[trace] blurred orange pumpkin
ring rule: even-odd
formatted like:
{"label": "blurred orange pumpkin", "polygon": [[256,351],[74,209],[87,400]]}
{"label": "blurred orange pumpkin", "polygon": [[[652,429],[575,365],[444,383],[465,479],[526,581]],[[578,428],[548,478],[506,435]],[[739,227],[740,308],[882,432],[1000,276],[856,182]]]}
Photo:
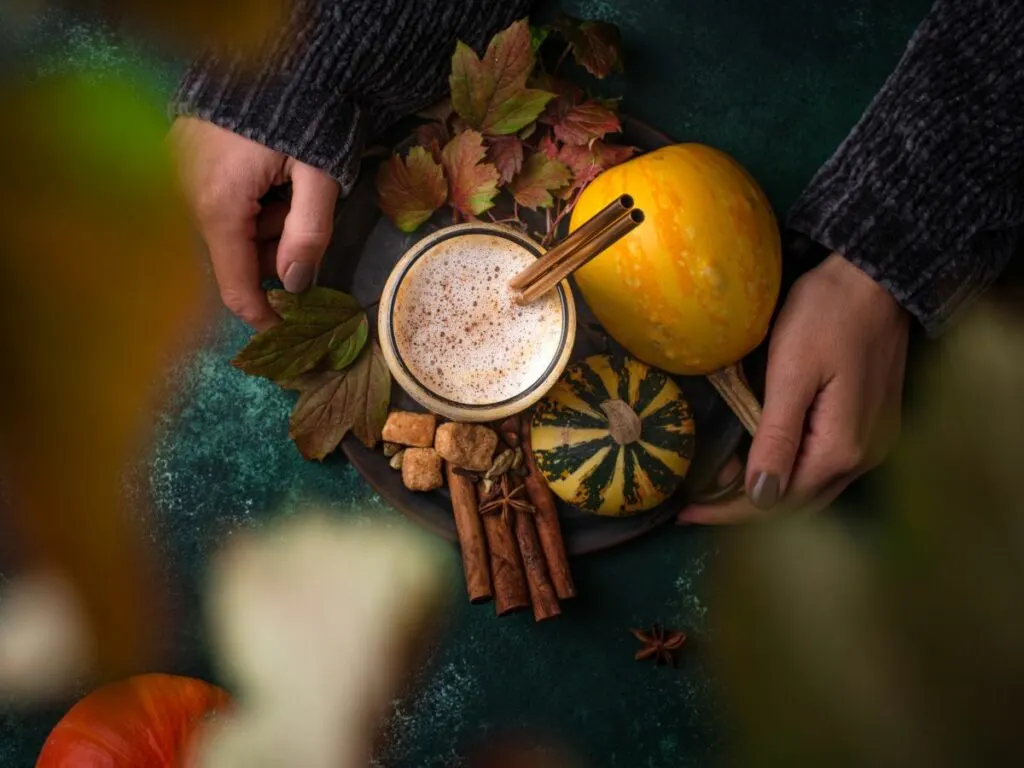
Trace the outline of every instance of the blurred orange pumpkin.
{"label": "blurred orange pumpkin", "polygon": [[746,170],[729,155],[705,145],[690,143],[665,147],[606,170],[583,191],[570,219],[573,231],[619,195],[630,194],[646,216],[645,222],[573,275],[587,304],[610,335],[633,355],[649,365],[677,374],[706,375],[740,361],[764,339],[779,294],[781,275],[781,243],[777,223],[766,195]]}
{"label": "blurred orange pumpkin", "polygon": [[222,689],[197,679],[160,674],[144,674],[101,687],[75,704],[49,734],[37,761],[35,768],[178,768],[188,763],[187,757],[193,738],[208,717],[229,705],[229,695]]}

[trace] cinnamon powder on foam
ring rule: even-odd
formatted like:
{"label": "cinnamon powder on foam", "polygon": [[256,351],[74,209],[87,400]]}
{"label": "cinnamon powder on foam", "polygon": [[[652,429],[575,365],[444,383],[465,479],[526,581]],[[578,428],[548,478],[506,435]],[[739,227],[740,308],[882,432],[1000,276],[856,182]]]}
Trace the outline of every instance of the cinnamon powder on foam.
{"label": "cinnamon powder on foam", "polygon": [[560,301],[555,291],[524,307],[515,304],[507,282],[535,259],[532,253],[514,242],[496,235],[472,234],[444,240],[419,257],[400,283],[394,306],[394,334],[399,354],[414,378],[435,394],[466,405],[483,405],[501,402],[527,390],[542,377],[558,354],[563,321]]}

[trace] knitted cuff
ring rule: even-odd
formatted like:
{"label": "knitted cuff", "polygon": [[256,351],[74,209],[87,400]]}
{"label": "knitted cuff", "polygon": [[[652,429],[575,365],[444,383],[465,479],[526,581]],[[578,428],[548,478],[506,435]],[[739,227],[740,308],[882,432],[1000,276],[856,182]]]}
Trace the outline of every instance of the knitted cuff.
{"label": "knitted cuff", "polygon": [[1024,199],[1017,180],[1024,169],[1024,49],[1018,44],[1024,31],[1024,16],[1017,5],[981,0],[939,0],[916,33],[899,65],[844,143],[813,179],[788,216],[788,225],[850,260],[887,289],[933,336],[944,330],[952,317],[997,278],[1016,248],[1024,217]]}
{"label": "knitted cuff", "polygon": [[301,77],[292,72],[286,74],[276,67],[266,67],[263,71],[242,73],[235,67],[222,65],[208,57],[198,61],[190,67],[173,98],[171,108],[174,115],[188,115],[208,121],[322,170],[339,182],[343,194],[347,194],[356,181],[361,154],[375,118],[367,108],[341,91],[307,86]]}

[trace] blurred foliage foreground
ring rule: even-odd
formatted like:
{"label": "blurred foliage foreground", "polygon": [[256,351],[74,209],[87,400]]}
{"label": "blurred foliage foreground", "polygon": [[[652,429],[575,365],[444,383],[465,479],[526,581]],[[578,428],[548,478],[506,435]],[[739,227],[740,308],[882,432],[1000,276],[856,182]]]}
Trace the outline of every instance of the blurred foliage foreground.
{"label": "blurred foliage foreground", "polygon": [[1024,454],[1024,326],[1004,309],[979,307],[939,346],[925,370],[924,384],[895,456],[885,468],[885,515],[875,537],[853,539],[833,518],[791,519],[743,530],[725,549],[713,582],[718,667],[743,733],[741,764],[759,766],[1002,766],[1020,764],[1024,684],[1024,478],[1019,462]]}
{"label": "blurred foliage foreground", "polygon": [[[2,570],[15,575],[0,598],[0,691],[30,697],[54,694],[85,673],[97,680],[145,669],[152,639],[162,628],[152,625],[153,565],[140,517],[123,508],[121,473],[144,444],[163,372],[191,337],[187,329],[204,314],[202,276],[164,142],[165,118],[148,106],[158,100],[116,83],[70,79],[4,89],[0,145],[9,148],[0,195],[4,252],[0,272],[6,291],[0,305],[0,462]],[[1024,708],[1024,615],[1021,598],[1024,569],[1024,475],[1017,463],[1024,454],[1024,328],[996,309],[983,307],[942,344],[887,478],[888,508],[874,537],[854,537],[829,516],[778,520],[725,534],[712,585],[713,643],[720,678],[737,719],[741,765],[804,766],[1006,765],[1019,762],[1018,727]],[[381,563],[397,562],[382,551],[400,552],[416,573],[374,567],[351,554],[358,533],[297,519],[295,533],[266,531],[266,542],[223,556],[208,597],[221,666],[260,702],[303,696],[302,720],[317,727],[310,741],[302,742],[293,710],[258,709],[253,729],[229,729],[220,745],[238,758],[252,751],[236,738],[251,733],[264,754],[291,754],[331,731],[309,708],[363,722],[344,700],[358,694],[378,707],[397,682],[393,660],[429,610],[440,610],[443,558],[425,555],[422,543],[382,538],[375,552]],[[378,577],[378,595],[402,592],[404,601],[377,600],[381,624],[372,627],[390,652],[371,657],[389,674],[363,686],[342,686],[348,621],[324,626],[325,617],[366,610],[367,580]],[[224,604],[217,583],[254,597]],[[339,756],[333,744],[322,744],[321,755]]]}

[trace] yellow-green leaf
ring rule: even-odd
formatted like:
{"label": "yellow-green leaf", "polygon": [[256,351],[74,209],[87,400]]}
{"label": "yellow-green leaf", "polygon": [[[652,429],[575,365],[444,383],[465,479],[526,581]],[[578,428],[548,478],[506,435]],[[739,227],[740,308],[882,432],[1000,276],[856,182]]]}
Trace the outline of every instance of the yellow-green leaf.
{"label": "yellow-green leaf", "polygon": [[465,216],[476,216],[491,208],[498,190],[499,172],[493,164],[484,161],[486,151],[481,134],[473,130],[466,130],[453,138],[442,151],[442,158],[449,184],[449,196],[451,205]]}
{"label": "yellow-green leaf", "polygon": [[490,135],[505,135],[515,133],[535,121],[553,95],[544,91],[526,88],[526,81],[534,69],[535,59],[530,28],[526,20],[519,20],[493,37],[482,60],[466,43],[458,42],[452,61],[452,70],[449,81],[452,105],[460,117],[471,127]]}
{"label": "yellow-green leaf", "polygon": [[254,336],[249,343],[232,361],[233,365],[251,375],[261,376],[279,383],[287,382],[311,370],[326,358],[334,368],[348,366],[365,344],[368,330],[366,317],[357,301],[347,294],[321,287],[315,287],[302,294],[292,294],[282,291],[271,291],[268,297],[272,306],[284,318],[280,324]]}
{"label": "yellow-green leaf", "polygon": [[379,206],[397,228],[404,232],[412,232],[430,217],[447,200],[447,187],[442,167],[437,163],[431,153],[423,147],[412,147],[405,159],[395,154],[379,166],[376,182]]}
{"label": "yellow-green leaf", "polygon": [[531,155],[526,161],[520,174],[513,179],[510,190],[517,202],[521,205],[531,209],[551,207],[554,201],[551,193],[568,186],[572,177],[569,168],[559,160],[549,157],[546,153],[538,151]]}

